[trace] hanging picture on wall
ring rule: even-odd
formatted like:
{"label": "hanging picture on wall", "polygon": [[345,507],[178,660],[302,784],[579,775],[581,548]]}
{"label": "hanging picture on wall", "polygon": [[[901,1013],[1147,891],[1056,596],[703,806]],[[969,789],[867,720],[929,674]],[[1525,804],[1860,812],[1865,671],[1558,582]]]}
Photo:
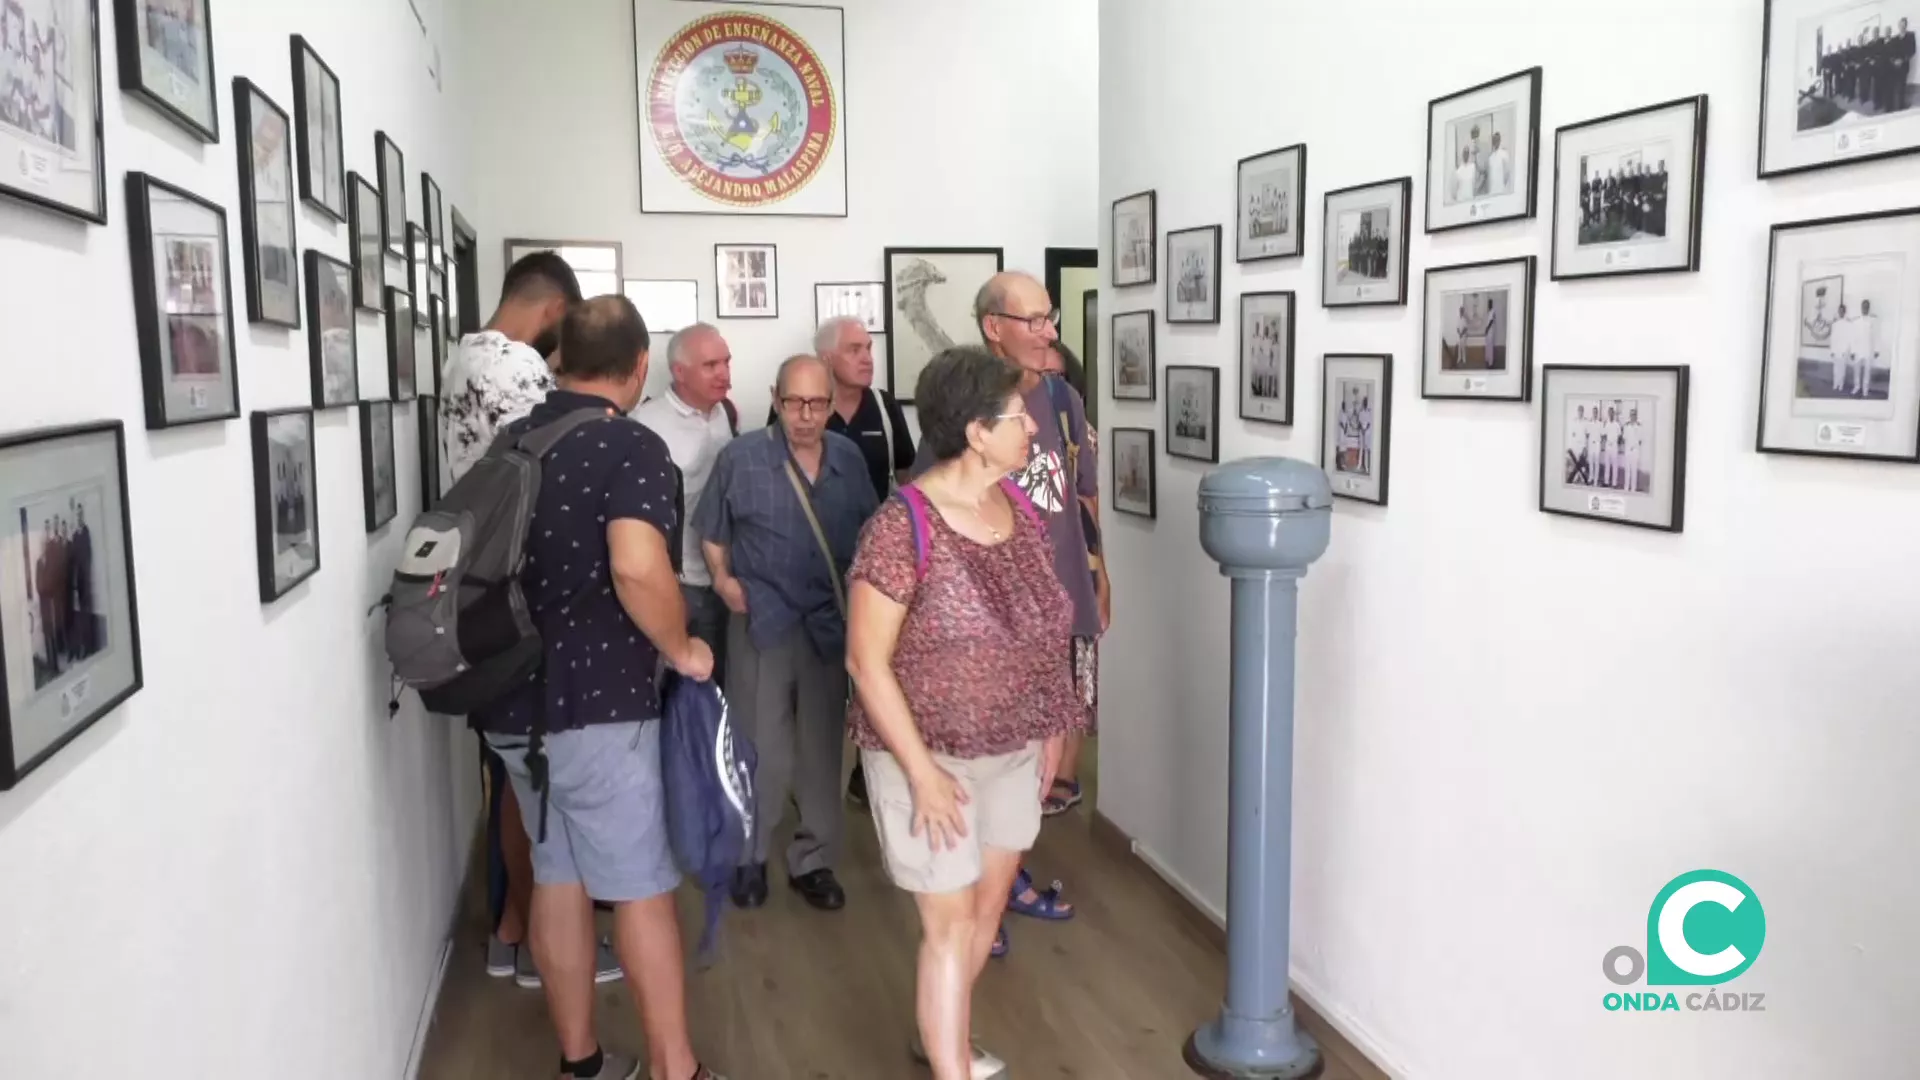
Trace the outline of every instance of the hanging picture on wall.
{"label": "hanging picture on wall", "polygon": [[1217,324],[1220,320],[1221,226],[1205,226],[1169,232],[1167,238],[1169,273],[1167,284],[1165,319],[1170,324],[1184,323]]}
{"label": "hanging picture on wall", "polygon": [[1392,357],[1384,354],[1328,354],[1323,356],[1321,466],[1326,471],[1333,496],[1385,506],[1388,501],[1389,460],[1392,411]]}
{"label": "hanging picture on wall", "polygon": [[386,337],[390,391],[393,401],[412,400],[416,395],[417,375],[414,351],[414,334],[416,326],[413,311],[413,299],[407,291],[390,286],[385,288],[386,302]]}
{"label": "hanging picture on wall", "polygon": [[777,247],[770,244],[715,244],[717,298],[716,314],[721,318],[777,318],[778,312]]}
{"label": "hanging picture on wall", "polygon": [[633,0],[640,139],[640,192],[642,213],[845,217],[848,211],[844,13],[840,7],[757,3],[746,5],[690,0]]}
{"label": "hanging picture on wall", "polygon": [[815,284],[816,327],[833,318],[850,317],[859,319],[864,329],[872,336],[886,333],[885,282],[869,282],[828,282]]}
{"label": "hanging picture on wall", "polygon": [[417,402],[417,429],[419,440],[419,457],[421,472],[422,510],[430,510],[437,506],[443,495],[440,462],[440,447],[438,433],[438,400],[430,396],[421,396]]}
{"label": "hanging picture on wall", "polygon": [[1560,128],[1556,134],[1552,264],[1553,280],[1699,270],[1708,102],[1703,94]]}
{"label": "hanging picture on wall", "polygon": [[384,241],[378,191],[358,172],[349,174],[349,227],[351,234],[356,306],[363,311],[384,312]]}
{"label": "hanging picture on wall", "polygon": [[402,259],[407,258],[407,203],[404,153],[384,131],[378,131],[375,138],[376,147],[377,176],[380,196],[383,246],[386,252]]}
{"label": "hanging picture on wall", "polygon": [[291,142],[292,130],[286,113],[245,76],[234,79],[235,121],[241,139],[236,155],[239,170],[245,279],[249,321],[298,329],[301,323]]}
{"label": "hanging picture on wall", "polygon": [[1577,366],[1548,364],[1542,367],[1541,511],[1679,533],[1683,527],[1689,371],[1687,366]]}
{"label": "hanging picture on wall", "polygon": [[1241,262],[1300,256],[1303,250],[1306,161],[1306,144],[1298,144],[1245,158],[1238,162],[1236,188],[1236,261]]}
{"label": "hanging picture on wall", "polygon": [[125,432],[120,421],[101,422],[0,436],[0,586],[0,791],[8,790],[93,724],[142,688],[143,677],[126,476]]}
{"label": "hanging picture on wall", "polygon": [[364,401],[359,404],[359,424],[361,448],[365,531],[371,534],[383,527],[397,515],[397,489],[395,479],[395,452],[393,428],[393,404],[388,401]]}
{"label": "hanging picture on wall", "polygon": [[1153,519],[1157,517],[1157,483],[1155,449],[1155,431],[1143,428],[1116,428],[1109,431],[1107,438],[1113,473],[1114,508],[1119,512]]}
{"label": "hanging picture on wall", "polygon": [[623,293],[636,306],[650,331],[670,334],[700,321],[698,306],[699,284],[696,280],[644,279],[628,279],[623,282]]}
{"label": "hanging picture on wall", "polygon": [[225,211],[213,203],[138,171],[127,176],[127,207],[136,318],[148,429],[237,418],[239,409]]}
{"label": "hanging picture on wall", "polygon": [[1293,422],[1295,295],[1292,291],[1243,293],[1240,298],[1239,343],[1240,375],[1239,416],[1243,419],[1286,425]]}
{"label": "hanging picture on wall", "polygon": [[[219,125],[209,0],[114,0],[121,89],[155,107],[160,113],[204,142],[219,142]],[[28,0],[24,41],[36,41],[31,12],[47,5]],[[0,31],[0,55],[17,39],[10,31]]]}
{"label": "hanging picture on wall", "polygon": [[1113,395],[1116,400],[1152,401],[1156,395],[1157,384],[1154,311],[1148,310],[1116,314],[1112,320],[1111,335]]}
{"label": "hanging picture on wall", "polygon": [[409,291],[417,300],[414,312],[415,322],[425,326],[431,317],[429,308],[432,297],[430,247],[426,231],[422,226],[409,222],[406,227],[407,231],[409,256]]}
{"label": "hanging picture on wall", "polygon": [[979,336],[971,310],[976,293],[992,276],[1003,269],[1004,253],[1002,248],[919,248],[887,247],[885,251],[887,313],[892,331],[887,335],[888,385],[901,404],[910,404],[921,372],[934,355],[958,342],[978,342]]}
{"label": "hanging picture on wall", "polygon": [[253,412],[252,423],[258,576],[260,602],[272,603],[317,572],[320,565],[319,534],[315,484],[314,413],[304,408]]}
{"label": "hanging picture on wall", "polygon": [[436,396],[438,379],[434,359],[433,339],[434,331],[431,322],[423,324],[416,319],[412,326],[413,345],[412,350],[415,366],[415,393],[420,399]]}
{"label": "hanging picture on wall", "polygon": [[1920,33],[1920,0],[1766,0],[1764,16],[1760,136],[1758,175],[1765,178],[1920,152],[1920,59],[1916,59],[1916,33]]}
{"label": "hanging picture on wall", "polygon": [[0,195],[97,224],[106,224],[107,210],[98,0],[11,0],[0,12],[6,28],[0,30]]}
{"label": "hanging picture on wall", "polygon": [[1772,228],[1757,447],[1760,451],[1903,462],[1920,461],[1920,207],[1901,210],[1780,224]]}
{"label": "hanging picture on wall", "polygon": [[1428,233],[1535,217],[1542,68],[1535,67],[1433,100],[1429,105],[1425,229]]}
{"label": "hanging picture on wall", "polygon": [[1112,205],[1111,246],[1112,284],[1121,287],[1155,283],[1156,277],[1157,255],[1156,192],[1149,190],[1116,200]]}
{"label": "hanging picture on wall", "polygon": [[1411,178],[1400,178],[1326,193],[1323,227],[1322,307],[1404,305],[1407,298],[1407,222],[1410,205]]}
{"label": "hanging picture on wall", "polygon": [[443,202],[440,188],[431,175],[423,171],[421,177],[423,225],[428,241],[431,263],[437,269],[442,263],[447,240]]}
{"label": "hanging picture on wall", "polygon": [[1533,295],[1537,263],[1532,255],[1519,258],[1429,268],[1425,281],[1421,392],[1423,398],[1529,401],[1531,392]]}
{"label": "hanging picture on wall", "polygon": [[301,199],[335,221],[347,220],[347,194],[339,78],[302,36],[295,34],[291,42],[295,113],[300,137],[297,143]]}
{"label": "hanging picture on wall", "polygon": [[313,408],[320,410],[353,404],[359,396],[357,333],[352,297],[352,269],[349,265],[313,249],[306,250],[306,285]]}
{"label": "hanging picture on wall", "polygon": [[448,326],[450,319],[447,300],[435,296],[431,301],[429,364],[430,378],[429,393],[438,398],[442,374],[445,370],[451,338]]}
{"label": "hanging picture on wall", "polygon": [[1219,461],[1220,433],[1219,372],[1216,367],[1171,365],[1167,369],[1166,429],[1168,433],[1167,444],[1169,455],[1213,463]]}

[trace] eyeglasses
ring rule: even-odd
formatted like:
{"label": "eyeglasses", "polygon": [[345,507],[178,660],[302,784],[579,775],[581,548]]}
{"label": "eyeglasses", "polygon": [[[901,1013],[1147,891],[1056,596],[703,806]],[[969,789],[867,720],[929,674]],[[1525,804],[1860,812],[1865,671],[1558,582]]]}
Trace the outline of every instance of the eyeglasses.
{"label": "eyeglasses", "polygon": [[794,396],[787,396],[780,399],[781,407],[786,410],[797,412],[804,416],[812,413],[825,412],[830,406],[832,401],[828,398],[805,398]]}
{"label": "eyeglasses", "polygon": [[1030,316],[1020,315],[1007,312],[993,312],[989,314],[993,317],[1004,318],[1025,323],[1031,332],[1040,333],[1047,325],[1058,326],[1062,315],[1058,308],[1054,308],[1043,314]]}

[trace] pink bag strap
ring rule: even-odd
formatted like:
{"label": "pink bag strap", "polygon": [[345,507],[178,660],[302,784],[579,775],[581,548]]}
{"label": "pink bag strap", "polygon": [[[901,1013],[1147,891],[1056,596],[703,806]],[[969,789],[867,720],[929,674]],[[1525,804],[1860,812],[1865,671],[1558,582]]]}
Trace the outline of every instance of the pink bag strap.
{"label": "pink bag strap", "polygon": [[1011,501],[1020,508],[1041,532],[1046,536],[1046,522],[1025,491],[1011,477],[1004,477],[1000,482]]}
{"label": "pink bag strap", "polygon": [[[916,580],[925,580],[929,562],[928,521],[929,505],[923,493],[912,482],[899,487],[896,493],[907,506],[909,510],[916,555]],[[1043,536],[1047,536],[1045,520],[1024,490],[1010,478],[1001,478],[1000,483],[1010,501],[1030,520]]]}

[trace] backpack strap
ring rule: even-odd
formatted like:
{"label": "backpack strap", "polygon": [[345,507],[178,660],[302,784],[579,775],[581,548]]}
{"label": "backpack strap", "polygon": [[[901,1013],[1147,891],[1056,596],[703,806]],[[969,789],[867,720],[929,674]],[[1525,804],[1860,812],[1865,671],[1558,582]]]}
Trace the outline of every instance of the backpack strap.
{"label": "backpack strap", "polygon": [[1048,390],[1050,402],[1055,410],[1063,444],[1067,450],[1068,464],[1068,489],[1077,499],[1077,468],[1080,445],[1073,433],[1071,398],[1071,388],[1062,377],[1049,374],[1044,377]]}
{"label": "backpack strap", "polygon": [[727,417],[731,434],[736,437],[740,434],[739,416],[737,408],[730,398],[723,397],[720,403]]}
{"label": "backpack strap", "polygon": [[999,482],[1011,502],[1022,511],[1043,535],[1047,534],[1046,522],[1024,489],[1010,477],[1003,477]]}
{"label": "backpack strap", "polygon": [[927,516],[928,506],[924,493],[913,483],[897,487],[895,494],[908,506],[916,557],[916,581],[924,579],[927,573],[929,557]]}
{"label": "backpack strap", "polygon": [[870,387],[867,392],[873,395],[879,412],[886,445],[886,471],[890,488],[897,485],[895,479],[897,471],[894,463],[897,459],[894,429],[891,421],[887,398],[884,392]]}
{"label": "backpack strap", "polygon": [[612,410],[598,407],[588,407],[575,410],[543,425],[532,427],[520,434],[514,441],[514,446],[536,457],[543,457],[564,438],[586,422],[613,415]]}

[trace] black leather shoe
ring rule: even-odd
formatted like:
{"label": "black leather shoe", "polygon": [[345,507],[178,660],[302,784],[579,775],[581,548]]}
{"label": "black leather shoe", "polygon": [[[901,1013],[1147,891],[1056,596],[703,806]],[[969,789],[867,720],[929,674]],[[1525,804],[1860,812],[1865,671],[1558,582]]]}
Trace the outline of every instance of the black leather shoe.
{"label": "black leather shoe", "polygon": [[863,768],[857,764],[850,777],[847,793],[850,799],[862,808],[866,808],[869,804],[869,797]]}
{"label": "black leather shoe", "polygon": [[769,893],[765,863],[736,869],[730,891],[734,903],[741,908],[759,908],[767,902]]}
{"label": "black leather shoe", "polygon": [[806,902],[817,909],[829,911],[838,910],[844,907],[846,899],[844,891],[830,869],[820,869],[789,880],[791,887],[800,892]]}

